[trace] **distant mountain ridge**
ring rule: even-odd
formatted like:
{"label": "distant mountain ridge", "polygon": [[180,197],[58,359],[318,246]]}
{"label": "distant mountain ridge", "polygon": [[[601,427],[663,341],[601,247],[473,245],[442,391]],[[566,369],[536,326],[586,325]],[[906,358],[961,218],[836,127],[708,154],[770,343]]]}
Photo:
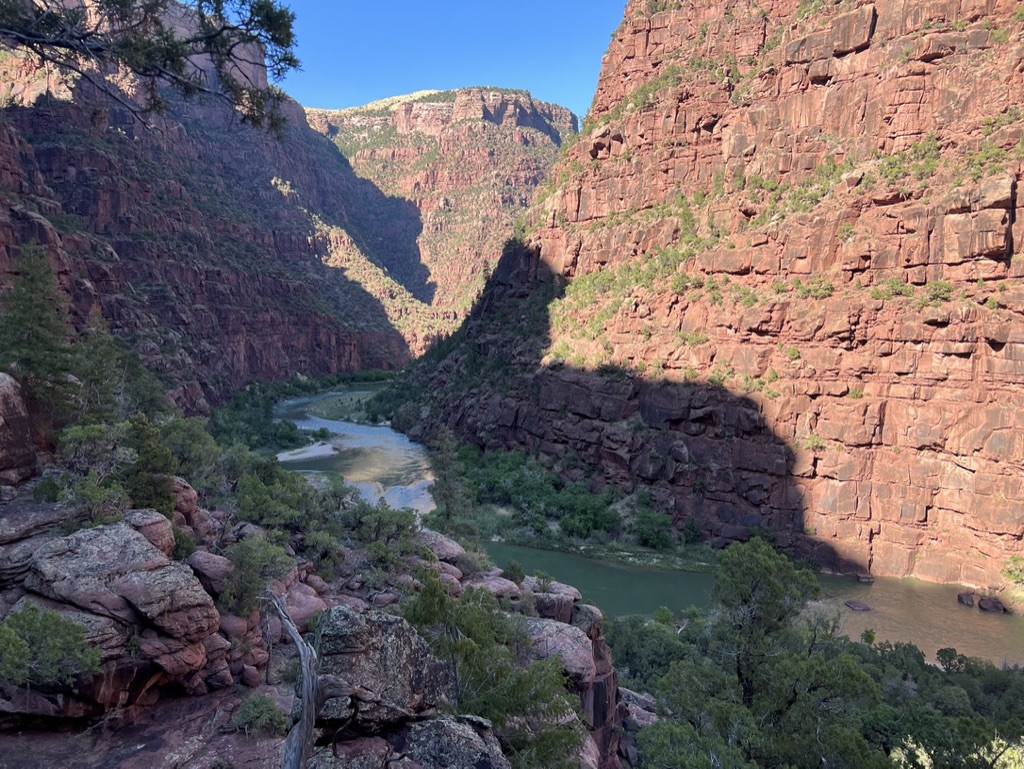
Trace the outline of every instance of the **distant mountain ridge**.
{"label": "distant mountain ridge", "polygon": [[[364,107],[335,111],[307,109],[310,125],[333,141],[358,174],[385,192],[390,201],[408,201],[418,213],[419,222],[401,221],[384,210],[371,211],[366,219],[374,222],[382,248],[370,258],[410,292],[417,302],[432,309],[434,320],[424,334],[450,333],[464,316],[482,288],[488,269],[497,261],[504,241],[512,235],[513,223],[531,202],[533,191],[545,181],[564,140],[575,134],[578,124],[575,116],[567,109],[534,100],[528,92],[505,89],[468,88],[451,91],[428,91],[379,101]],[[392,237],[396,228],[412,224],[416,232],[407,231],[404,238]],[[341,247],[336,262],[345,265],[348,251]],[[424,335],[411,340],[414,349],[422,350]]]}

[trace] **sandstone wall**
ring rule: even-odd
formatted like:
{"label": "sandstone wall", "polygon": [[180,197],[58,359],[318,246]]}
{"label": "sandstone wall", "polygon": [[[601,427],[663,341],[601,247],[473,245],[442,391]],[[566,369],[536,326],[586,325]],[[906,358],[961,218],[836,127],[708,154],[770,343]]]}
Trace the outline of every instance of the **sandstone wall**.
{"label": "sandstone wall", "polygon": [[35,436],[21,388],[13,378],[6,374],[0,372],[0,485],[13,485],[32,475],[37,467]]}
{"label": "sandstone wall", "polygon": [[280,379],[298,371],[321,373],[399,367],[409,358],[408,347],[377,300],[342,272],[325,265],[326,251],[313,235],[315,218],[358,230],[351,222],[360,215],[345,205],[355,199],[359,182],[334,148],[308,128],[297,104],[289,109],[290,124],[282,140],[244,128],[221,105],[187,102],[149,129],[114,104],[77,89],[73,94],[43,80],[33,66],[14,58],[5,60],[4,91],[18,105],[4,109],[0,140],[0,287],[9,283],[20,247],[33,242],[44,247],[72,300],[76,322],[81,324],[91,311],[100,310],[112,329],[173,385],[178,402],[197,411],[254,379]]}
{"label": "sandstone wall", "polygon": [[513,378],[480,384],[469,397],[432,396],[440,417],[483,445],[527,445],[560,460],[567,473],[632,490],[647,487],[679,526],[692,514],[712,539],[743,539],[755,526],[776,529],[779,541],[833,568],[997,587],[1007,560],[1024,549],[1024,443],[1020,440],[1024,351],[1024,206],[1019,191],[1024,159],[1024,22],[1017,3],[996,0],[886,3],[702,2],[650,14],[651,3],[632,2],[605,58],[595,103],[580,139],[554,171],[556,190],[532,208],[530,244],[540,260],[522,274],[569,279],[563,298],[551,303],[547,327],[528,344],[509,343],[496,326],[534,306],[527,289],[496,285],[466,330],[471,356],[519,360]]}

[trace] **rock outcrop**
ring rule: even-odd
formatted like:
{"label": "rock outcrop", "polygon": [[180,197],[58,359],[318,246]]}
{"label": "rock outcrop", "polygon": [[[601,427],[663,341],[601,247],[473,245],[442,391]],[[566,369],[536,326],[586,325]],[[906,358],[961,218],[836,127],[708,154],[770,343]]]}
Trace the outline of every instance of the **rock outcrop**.
{"label": "rock outcrop", "polygon": [[[1024,298],[1022,175],[1024,120],[1017,98],[1024,84],[1024,21],[1010,0],[903,3],[696,2],[686,5],[632,1],[608,51],[593,109],[583,134],[554,171],[555,190],[531,209],[528,243],[467,323],[464,348],[442,363],[432,385],[419,383],[432,410],[398,415],[407,427],[431,413],[483,447],[526,446],[554,458],[573,457],[564,472],[631,491],[646,489],[679,527],[692,516],[715,544],[746,538],[756,528],[772,529],[779,543],[836,571],[898,575],[996,588],[1009,557],[1024,550],[1024,445],[1015,437],[1020,431]],[[441,379],[471,384],[445,394]]]}
{"label": "rock outcrop", "polygon": [[[201,744],[186,741],[173,725],[153,740],[198,763],[232,748],[225,736],[224,709],[236,710],[242,698],[225,701],[225,693],[241,688],[270,692],[278,701],[292,700],[265,683],[280,679],[295,651],[279,618],[254,611],[246,617],[228,614],[214,602],[228,584],[235,566],[212,549],[241,539],[266,535],[251,523],[228,526],[229,516],[197,506],[193,489],[180,478],[174,484],[183,522],[205,519],[213,529],[207,536],[193,526],[199,548],[184,561],[174,560],[174,523],[153,510],[129,510],[120,522],[60,533],[77,522],[68,506],[27,502],[27,493],[0,507],[0,620],[32,604],[81,625],[88,643],[100,651],[100,672],[79,675],[73,683],[28,687],[0,686],[0,728],[104,717],[111,721],[147,722],[150,712],[181,711],[221,724],[221,736],[207,735]],[[315,636],[320,674],[331,684],[316,720],[317,728],[333,736],[333,757],[317,756],[315,766],[377,766],[385,756],[398,766],[508,769],[497,735],[483,718],[442,716],[456,695],[448,662],[437,659],[415,628],[391,610],[373,608],[396,603],[402,593],[423,588],[409,571],[431,567],[449,579],[455,594],[474,588],[513,598],[512,608],[526,613],[535,604],[541,617],[525,619],[539,659],[558,655],[571,692],[579,697],[581,719],[590,732],[584,751],[596,768],[617,769],[619,741],[624,715],[598,609],[580,604],[580,593],[567,585],[526,580],[521,587],[492,573],[482,578],[467,577],[451,562],[466,555],[459,544],[435,532],[421,531],[418,552],[431,558],[408,557],[394,574],[377,574],[386,584],[368,585],[364,577],[371,563],[363,550],[345,549],[336,580],[329,582],[315,575],[312,564],[300,562],[287,575],[269,584],[303,633],[316,618]],[[245,749],[255,766],[276,765],[280,740]],[[118,758],[110,766],[136,767],[116,730],[105,748]],[[178,707],[164,694],[181,692],[221,704]],[[51,745],[57,765],[81,766]],[[123,740],[134,740],[132,729],[123,730]]]}
{"label": "rock outcrop", "polygon": [[[306,110],[310,125],[333,141],[352,164],[353,170],[390,196],[364,217],[383,237],[373,259],[413,295],[401,297],[406,309],[396,308],[396,325],[406,332],[414,351],[420,352],[433,335],[450,333],[468,312],[513,230],[514,220],[526,209],[557,159],[562,142],[576,134],[577,120],[569,110],[537,101],[526,92],[475,88],[443,92],[425,92],[340,111]],[[358,271],[358,240],[327,234],[335,246],[331,262]]]}
{"label": "rock outcrop", "polygon": [[[0,508],[0,620],[30,604],[53,611],[83,627],[87,643],[101,651],[101,669],[96,677],[81,676],[72,687],[0,688],[0,714],[15,724],[32,717],[48,719],[89,718],[155,704],[165,690],[201,695],[241,683],[251,688],[263,684],[269,660],[269,648],[280,640],[280,627],[272,628],[257,611],[244,618],[221,613],[215,603],[233,568],[229,560],[206,549],[224,536],[222,517],[196,507],[191,514],[193,520],[204,517],[213,529],[197,537],[200,547],[185,563],[172,558],[175,540],[172,521],[153,510],[130,510],[121,522],[81,529],[67,536],[61,530],[80,525],[74,510],[64,505],[29,502],[24,494]],[[327,608],[306,583],[313,569],[295,569],[275,586],[290,605],[311,612],[295,612],[306,625],[313,611]],[[195,499],[194,489],[178,479],[179,497]],[[249,535],[263,535],[253,528]]]}
{"label": "rock outcrop", "polygon": [[[616,769],[620,766],[619,744],[625,712],[619,693],[618,678],[604,635],[604,618],[598,607],[582,604],[580,592],[574,587],[553,581],[542,586],[535,577],[526,577],[521,586],[499,576],[500,572],[496,570],[482,575],[468,577],[459,581],[459,590],[477,589],[489,591],[497,598],[509,600],[513,608],[523,611],[530,605],[536,608],[537,617],[527,617],[525,621],[536,659],[559,657],[571,689],[580,699],[582,720],[591,733],[585,747],[596,757],[596,765],[604,769]],[[447,567],[463,553],[461,546],[436,532],[425,530],[421,535],[423,544],[430,548],[439,561],[435,567],[443,576]]]}

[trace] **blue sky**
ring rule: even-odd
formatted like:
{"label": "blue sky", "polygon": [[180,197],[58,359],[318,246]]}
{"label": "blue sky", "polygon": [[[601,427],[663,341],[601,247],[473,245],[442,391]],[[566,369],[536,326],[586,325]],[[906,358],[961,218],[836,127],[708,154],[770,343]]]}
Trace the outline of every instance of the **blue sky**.
{"label": "blue sky", "polygon": [[284,0],[296,15],[296,30],[303,71],[289,75],[281,85],[294,98],[307,107],[340,108],[362,105],[378,99],[428,89],[447,89],[477,85],[527,89],[539,99],[568,107],[582,117],[590,107],[606,48],[623,15],[627,0],[392,0],[388,2],[340,0]]}

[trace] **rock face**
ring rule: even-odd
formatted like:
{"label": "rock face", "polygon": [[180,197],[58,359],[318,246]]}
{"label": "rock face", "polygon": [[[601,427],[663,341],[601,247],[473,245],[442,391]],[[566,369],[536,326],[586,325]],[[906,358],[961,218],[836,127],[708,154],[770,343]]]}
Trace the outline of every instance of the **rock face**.
{"label": "rock face", "polygon": [[625,717],[625,709],[619,693],[618,679],[604,635],[604,617],[597,607],[582,604],[580,592],[572,586],[553,581],[543,589],[534,577],[525,578],[521,586],[498,576],[498,571],[458,581],[447,569],[465,551],[457,543],[435,532],[425,530],[420,533],[420,542],[432,551],[439,561],[435,567],[443,577],[448,576],[458,587],[456,594],[472,588],[486,590],[499,598],[510,599],[513,609],[524,610],[523,601],[530,597],[540,617],[526,617],[525,622],[536,660],[557,656],[560,660],[571,691],[580,698],[582,720],[591,733],[580,759],[594,758],[593,765],[605,769],[620,769],[619,742]]}
{"label": "rock face", "polygon": [[13,485],[32,475],[36,470],[35,437],[20,386],[13,378],[6,374],[0,372],[0,484]]}
{"label": "rock face", "polygon": [[[346,606],[337,606],[323,615],[317,631],[322,674],[337,676],[372,691],[388,703],[407,711],[421,711],[439,706],[450,698],[448,677],[444,665],[431,655],[426,642],[418,636],[414,628],[399,617],[375,611],[359,613]],[[321,721],[343,724],[350,715],[349,702],[345,700],[330,700],[320,713]],[[394,709],[372,707],[361,712],[360,719],[386,722],[394,719]]]}
{"label": "rock face", "polygon": [[[393,318],[417,353],[437,332],[451,333],[467,313],[512,231],[515,218],[525,210],[557,159],[562,142],[577,132],[577,120],[569,110],[534,100],[528,93],[474,88],[443,92],[426,92],[341,111],[306,110],[310,125],[331,139],[352,164],[353,170],[390,196],[368,214],[366,221],[384,237],[372,258],[412,294],[402,296],[403,308],[394,307]],[[358,271],[358,252],[364,246],[355,239],[334,236],[333,263]]]}
{"label": "rock face", "polygon": [[81,685],[74,694],[38,692],[26,699],[24,690],[5,690],[0,707],[6,713],[69,717],[97,715],[108,709],[135,704],[151,688],[175,682],[196,694],[233,683],[223,658],[229,645],[218,633],[221,619],[212,599],[186,564],[173,561],[157,546],[171,534],[171,522],[154,511],[132,511],[122,523],[81,530],[67,537],[40,536],[25,541],[34,545],[21,581],[9,580],[4,587],[16,586],[10,598],[20,595],[8,609],[15,612],[27,603],[55,611],[84,627],[88,642],[102,651],[101,675]]}
{"label": "rock face", "polygon": [[399,617],[376,611],[356,611],[344,605],[325,611],[315,633],[322,676],[340,679],[374,693],[381,704],[355,704],[346,696],[327,699],[316,720],[317,726],[333,734],[333,756],[318,755],[310,764],[311,769],[341,767],[373,767],[388,763],[395,766],[447,769],[507,769],[509,765],[489,724],[482,719],[439,716],[436,710],[452,700],[453,687],[445,665],[431,654],[427,645],[412,626]]}
{"label": "rock face", "polygon": [[9,284],[20,246],[34,242],[45,249],[71,299],[74,323],[82,325],[91,311],[100,311],[115,334],[128,342],[147,365],[176,382],[175,400],[196,411],[255,379],[280,379],[301,372],[320,374],[372,368],[397,369],[409,359],[409,349],[378,300],[338,269],[329,267],[330,243],[315,236],[318,227],[331,226],[363,243],[366,212],[385,196],[371,184],[358,179],[337,149],[307,126],[303,110],[293,103],[287,112],[289,123],[282,140],[243,128],[223,106],[195,101],[179,104],[150,131],[110,100],[92,99],[84,88],[63,83],[13,55],[3,61],[0,94],[15,105],[5,109],[0,142],[0,289]]}
{"label": "rock face", "polygon": [[[87,718],[155,704],[166,689],[200,696],[241,683],[249,687],[261,686],[269,660],[269,647],[279,641],[280,627],[264,621],[258,610],[244,618],[219,613],[213,599],[223,591],[233,566],[228,559],[204,549],[222,539],[224,517],[191,505],[190,520],[208,520],[209,527],[193,527],[200,548],[185,562],[173,560],[174,527],[164,515],[152,510],[129,510],[119,523],[86,528],[62,537],[62,528],[80,524],[73,509],[65,506],[30,502],[25,494],[0,507],[0,620],[28,604],[55,611],[84,628],[87,641],[102,652],[99,675],[77,681],[73,687],[0,688],[0,726],[23,724],[26,717]],[[307,626],[311,615],[327,606],[303,580],[310,578],[312,567],[294,570],[275,586],[300,622]],[[178,498],[195,501],[195,492],[184,480],[177,480]]]}
{"label": "rock face", "polygon": [[[996,587],[1008,558],[1024,551],[1024,444],[1020,440],[1024,370],[1024,205],[1021,201],[1024,119],[1017,102],[1024,83],[1024,25],[1010,0],[933,3],[823,3],[808,15],[795,0],[775,2],[767,13],[749,3],[700,1],[653,14],[657,4],[633,0],[609,48],[587,130],[552,173],[557,189],[531,209],[529,243],[503,265],[465,331],[466,346],[444,361],[425,403],[432,411],[400,414],[404,426],[429,413],[482,446],[526,446],[556,459],[572,456],[564,472],[631,491],[646,489],[679,527],[692,515],[716,544],[746,538],[753,527],[774,529],[780,543],[833,569]],[[436,391],[441,378],[472,383],[452,396]],[[511,322],[519,337],[500,331]]]}

